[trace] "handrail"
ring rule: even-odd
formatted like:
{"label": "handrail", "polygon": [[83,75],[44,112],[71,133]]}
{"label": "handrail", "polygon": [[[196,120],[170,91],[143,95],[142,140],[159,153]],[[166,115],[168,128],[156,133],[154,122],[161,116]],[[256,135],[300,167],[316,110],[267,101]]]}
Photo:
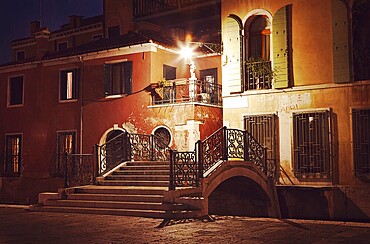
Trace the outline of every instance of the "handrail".
{"label": "handrail", "polygon": [[170,161],[170,152],[171,148],[164,144],[162,138],[155,135],[140,134],[134,133],[123,132],[102,145],[96,145],[96,162],[98,175],[102,175],[114,168],[124,161],[138,160],[157,161]]}
{"label": "handrail", "polygon": [[250,161],[269,177],[273,176],[269,170],[267,163],[267,157],[266,148],[261,145],[251,134],[246,131],[235,129],[229,129],[225,126],[224,126],[202,141],[199,140],[196,144],[194,151],[189,151],[183,152],[173,151],[171,155],[170,166],[171,170],[170,185],[170,190],[173,190],[177,187],[184,187],[189,186],[194,187],[199,186],[200,179],[204,177],[204,172],[208,171],[213,168],[221,162],[231,159],[241,159],[245,161]]}

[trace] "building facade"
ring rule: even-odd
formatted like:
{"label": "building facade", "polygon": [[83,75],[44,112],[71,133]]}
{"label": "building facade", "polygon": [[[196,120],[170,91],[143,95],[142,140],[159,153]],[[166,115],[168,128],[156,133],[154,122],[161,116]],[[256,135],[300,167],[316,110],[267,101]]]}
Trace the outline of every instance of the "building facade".
{"label": "building facade", "polygon": [[320,200],[314,197],[302,196],[302,189],[321,189],[324,195],[326,207],[332,216],[341,211],[345,213],[343,200],[335,201],[336,193],[329,197],[323,192],[339,190],[359,208],[359,212],[370,212],[365,199],[360,200],[361,196],[368,195],[370,156],[370,122],[370,77],[365,70],[369,70],[369,58],[363,56],[370,50],[365,42],[369,40],[368,16],[370,7],[369,2],[336,0],[318,1],[226,1],[222,2],[222,38],[224,46],[222,60],[223,110],[224,124],[229,127],[249,130],[267,149],[268,159],[275,168],[278,179],[281,206],[297,205],[296,216],[300,216],[299,211],[304,212],[307,203],[320,206]]}
{"label": "building facade", "polygon": [[[73,154],[91,154],[95,145],[101,145],[123,132],[143,134],[152,134],[163,137],[170,147],[182,150],[192,149],[197,140],[203,139],[222,126],[221,71],[220,55],[216,52],[194,44],[196,54],[189,60],[182,59],[178,49],[177,40],[173,35],[164,35],[168,30],[159,25],[128,18],[133,12],[133,1],[104,1],[104,15],[86,19],[75,16],[70,17],[70,23],[63,26],[58,31],[50,31],[46,28],[41,28],[37,22],[30,23],[30,36],[13,42],[14,61],[0,66],[0,75],[2,96],[0,114],[1,119],[0,140],[1,153],[0,202],[12,202],[31,203],[36,201],[38,192],[54,191],[64,186],[63,173],[63,156],[66,152]],[[175,33],[187,33],[186,30],[177,28]]]}

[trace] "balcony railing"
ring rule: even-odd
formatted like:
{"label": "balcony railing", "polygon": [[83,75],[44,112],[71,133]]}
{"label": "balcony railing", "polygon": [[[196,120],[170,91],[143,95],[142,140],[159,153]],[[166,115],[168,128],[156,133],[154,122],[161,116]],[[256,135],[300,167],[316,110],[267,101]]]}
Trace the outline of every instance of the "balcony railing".
{"label": "balcony railing", "polygon": [[272,80],[274,76],[274,73],[271,67],[271,61],[258,61],[252,62],[248,61],[246,62],[245,71],[245,90],[246,90],[272,89]]}
{"label": "balcony railing", "polygon": [[152,101],[153,105],[167,104],[186,103],[199,103],[220,106],[222,105],[222,90],[221,85],[216,84],[208,82],[198,80],[176,79],[178,80],[166,81],[165,85],[160,85],[156,88],[154,88],[155,93],[152,93]]}
{"label": "balcony railing", "polygon": [[203,0],[134,0],[133,10],[134,18],[138,18],[163,12],[175,9],[179,9],[184,7],[193,5],[202,2],[206,2]]}

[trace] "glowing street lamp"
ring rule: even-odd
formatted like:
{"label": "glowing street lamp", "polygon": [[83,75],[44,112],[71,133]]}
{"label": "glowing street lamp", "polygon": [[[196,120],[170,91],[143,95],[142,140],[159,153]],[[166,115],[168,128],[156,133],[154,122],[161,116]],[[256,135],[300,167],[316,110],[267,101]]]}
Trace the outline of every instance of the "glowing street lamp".
{"label": "glowing street lamp", "polygon": [[182,57],[183,58],[184,58],[186,62],[189,61],[190,76],[189,81],[189,96],[191,101],[194,101],[195,99],[196,83],[197,79],[195,73],[196,66],[192,58],[194,54],[194,49],[197,47],[190,47],[188,43],[185,45],[179,45],[180,47],[180,53]]}

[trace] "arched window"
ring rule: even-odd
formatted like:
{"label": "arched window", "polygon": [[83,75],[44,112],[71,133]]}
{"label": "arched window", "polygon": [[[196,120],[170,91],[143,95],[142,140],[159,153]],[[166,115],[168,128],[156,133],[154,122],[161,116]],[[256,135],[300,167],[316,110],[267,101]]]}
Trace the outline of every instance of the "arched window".
{"label": "arched window", "polygon": [[254,17],[249,26],[247,26],[248,30],[248,58],[257,59],[261,59],[266,61],[270,60],[270,36],[271,32],[269,28],[268,17],[263,15],[259,15]]}
{"label": "arched window", "polygon": [[366,80],[370,79],[370,33],[370,23],[369,19],[370,13],[370,1],[355,1],[352,10],[352,28],[353,44],[354,78],[357,81],[362,80]]}
{"label": "arched window", "polygon": [[160,138],[161,138],[161,142],[166,146],[169,146],[171,142],[171,134],[169,130],[167,128],[163,127],[158,127],[158,128],[154,130],[154,135]]}

